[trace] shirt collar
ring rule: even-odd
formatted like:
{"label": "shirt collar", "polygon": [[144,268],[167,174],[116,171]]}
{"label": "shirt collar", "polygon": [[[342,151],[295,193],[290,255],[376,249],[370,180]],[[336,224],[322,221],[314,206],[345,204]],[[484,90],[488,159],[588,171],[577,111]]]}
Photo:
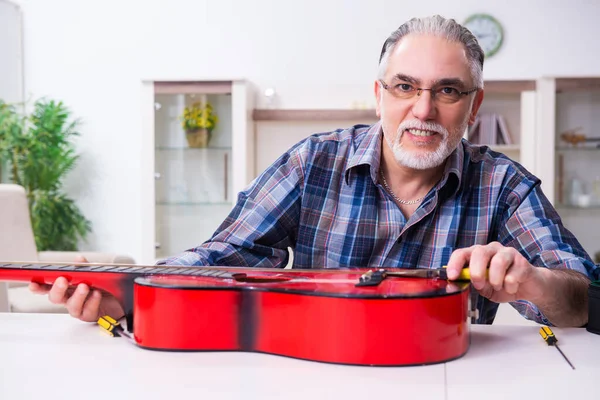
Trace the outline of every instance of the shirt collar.
{"label": "shirt collar", "polygon": [[464,140],[461,140],[454,151],[450,155],[447,160],[443,176],[437,187],[439,189],[443,188],[447,186],[447,193],[449,197],[455,194],[461,186],[461,184],[464,166]]}
{"label": "shirt collar", "polygon": [[355,151],[351,157],[345,171],[346,184],[350,179],[350,171],[361,165],[368,165],[370,168],[370,174],[374,184],[377,180],[377,173],[379,169],[381,151],[382,135],[381,123],[377,122],[368,129],[363,135],[355,138],[358,142],[358,145]]}
{"label": "shirt collar", "polygon": [[[354,153],[351,157],[345,171],[345,180],[348,185],[350,178],[350,172],[357,167],[363,165],[368,165],[371,178],[375,185],[377,181],[377,175],[380,167],[381,149],[383,134],[380,121],[373,125],[364,133],[361,139],[360,135],[354,139],[360,140]],[[449,197],[457,192],[460,186],[464,165],[464,141],[461,141],[457,147],[450,155],[447,160],[443,176],[436,188],[438,190],[444,187],[448,184],[451,185],[447,188]],[[453,175],[455,179],[450,178]]]}

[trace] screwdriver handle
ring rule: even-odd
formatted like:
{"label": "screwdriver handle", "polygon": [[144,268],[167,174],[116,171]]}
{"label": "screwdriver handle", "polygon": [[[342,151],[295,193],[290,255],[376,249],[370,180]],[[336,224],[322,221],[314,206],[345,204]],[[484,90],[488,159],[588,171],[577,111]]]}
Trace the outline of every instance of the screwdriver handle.
{"label": "screwdriver handle", "polygon": [[468,267],[462,269],[457,279],[455,280],[460,281],[470,281],[471,279],[470,270]]}
{"label": "screwdriver handle", "polygon": [[[471,279],[470,269],[467,267],[466,267],[462,269],[459,275],[455,280],[456,281],[470,281]],[[487,270],[486,272],[486,278],[490,277],[489,276],[489,272]],[[447,266],[442,267],[445,268],[447,268]],[[447,275],[446,278],[447,280]]]}
{"label": "screwdriver handle", "polygon": [[540,328],[539,332],[542,337],[547,343],[549,345],[554,345],[558,341],[552,330],[549,327],[545,326]]}

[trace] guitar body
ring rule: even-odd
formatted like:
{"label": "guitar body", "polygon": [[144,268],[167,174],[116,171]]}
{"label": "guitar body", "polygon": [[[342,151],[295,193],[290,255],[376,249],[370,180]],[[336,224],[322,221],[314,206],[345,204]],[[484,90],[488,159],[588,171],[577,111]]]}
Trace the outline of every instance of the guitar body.
{"label": "guitar body", "polygon": [[120,300],[129,316],[128,326],[137,345],[146,349],[173,351],[245,351],[266,353],[322,362],[357,365],[390,366],[420,365],[444,362],[459,358],[467,352],[470,340],[469,317],[469,283],[450,282],[443,279],[387,278],[375,286],[356,287],[359,277],[368,269],[334,270],[261,270],[249,268],[214,267],[176,268],[172,267],[94,266],[90,264],[51,266],[0,264],[0,280],[32,280],[51,284],[58,276],[64,276],[74,284],[81,282],[109,291]]}

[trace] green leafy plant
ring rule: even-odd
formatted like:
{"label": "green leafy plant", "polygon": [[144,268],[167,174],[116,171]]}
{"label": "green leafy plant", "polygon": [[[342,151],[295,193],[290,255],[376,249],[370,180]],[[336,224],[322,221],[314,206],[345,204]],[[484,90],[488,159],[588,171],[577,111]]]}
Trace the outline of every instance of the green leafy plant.
{"label": "green leafy plant", "polygon": [[33,230],[38,251],[77,251],[79,241],[84,240],[91,231],[91,223],[87,220],[73,200],[68,197],[62,190],[64,178],[75,166],[78,159],[72,139],[80,134],[77,130],[80,121],[71,121],[70,112],[62,102],[42,99],[34,102],[32,111],[29,115],[19,112],[16,105],[0,101],[0,160],[8,169],[7,174],[10,181],[24,187],[27,194]]}

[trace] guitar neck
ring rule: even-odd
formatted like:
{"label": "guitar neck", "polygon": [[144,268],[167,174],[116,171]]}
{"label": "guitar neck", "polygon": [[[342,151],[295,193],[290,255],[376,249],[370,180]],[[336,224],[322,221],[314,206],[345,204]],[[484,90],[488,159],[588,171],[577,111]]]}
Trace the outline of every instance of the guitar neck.
{"label": "guitar neck", "polygon": [[192,267],[152,266],[144,266],[128,264],[121,265],[113,264],[95,264],[91,263],[83,264],[48,263],[12,263],[0,262],[0,281],[35,282],[39,284],[53,284],[56,279],[60,277],[66,278],[72,287],[83,283],[94,289],[109,293],[115,297],[123,307],[128,319],[128,325],[133,326],[132,316],[133,304],[133,289],[134,279],[140,276],[146,276],[158,274],[163,275],[192,276],[208,276],[218,278],[229,278],[233,275],[221,269]]}
{"label": "guitar neck", "polygon": [[[44,278],[42,283],[51,283],[59,276],[72,277],[84,277],[92,281],[106,274],[110,274],[116,279],[125,279],[140,276],[153,275],[158,274],[162,275],[195,276],[229,278],[233,275],[220,269],[210,268],[163,266],[144,266],[129,264],[95,264],[91,263],[81,264],[49,263],[4,263],[0,262],[0,281],[4,280],[19,281],[29,281],[35,278]],[[46,277],[52,280],[52,282],[48,282]]]}

